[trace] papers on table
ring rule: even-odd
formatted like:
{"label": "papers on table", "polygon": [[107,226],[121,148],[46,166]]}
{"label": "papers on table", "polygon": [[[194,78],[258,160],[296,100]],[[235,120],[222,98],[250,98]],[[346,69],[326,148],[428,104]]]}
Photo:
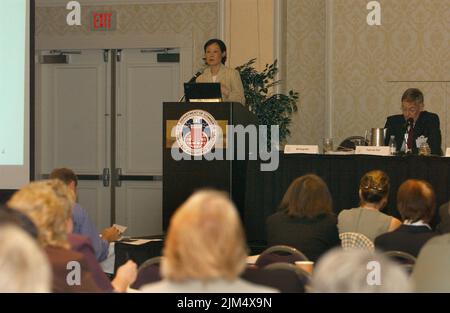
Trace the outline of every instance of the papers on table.
{"label": "papers on table", "polygon": [[114,229],[115,228],[122,234],[126,231],[127,227],[122,225],[117,224],[113,224]]}
{"label": "papers on table", "polygon": [[149,239],[131,238],[125,238],[120,241],[122,243],[133,245],[142,245],[147,243],[152,242],[162,241],[162,239]]}
{"label": "papers on table", "polygon": [[257,259],[260,256],[258,255],[251,255],[253,256],[248,256],[246,260],[246,263],[249,264],[255,264]]}

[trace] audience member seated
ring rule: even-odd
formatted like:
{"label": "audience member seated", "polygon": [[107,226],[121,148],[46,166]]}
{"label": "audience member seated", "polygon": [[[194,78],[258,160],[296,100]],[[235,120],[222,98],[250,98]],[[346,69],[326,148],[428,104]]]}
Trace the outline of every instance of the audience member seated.
{"label": "audience member seated", "polygon": [[332,201],[331,196],[325,182],[320,177],[310,174],[298,178],[293,181],[286,192],[281,202],[279,211],[267,218],[267,240],[269,246],[278,245],[286,245],[297,248],[311,260],[316,261],[325,251],[340,244],[336,223],[336,218],[332,211]]}
{"label": "audience member seated", "polygon": [[[53,272],[53,291],[58,292],[97,292],[102,291],[93,278],[93,272],[95,269],[90,268],[84,256],[80,253],[70,250],[70,245],[67,239],[67,233],[70,232],[72,226],[71,217],[71,209],[74,203],[75,197],[74,193],[65,185],[60,180],[48,180],[29,184],[14,194],[8,204],[11,208],[16,209],[28,215],[37,227],[39,231],[38,240],[44,248],[50,261]],[[113,281],[113,285],[117,291],[125,291],[130,283],[136,278],[129,266],[116,275],[117,282]],[[71,277],[74,279],[73,284],[68,282],[67,277]],[[136,265],[134,267],[136,273]]]}
{"label": "audience member seated", "polygon": [[361,179],[359,188],[360,206],[357,208],[342,210],[338,216],[338,225],[339,233],[343,233],[350,232],[363,234],[373,242],[377,236],[389,231],[393,231],[401,225],[401,221],[379,211],[384,208],[387,203],[390,185],[389,178],[386,173],[378,170],[367,172]]}
{"label": "audience member seated", "polygon": [[[104,261],[108,256],[109,248],[109,243],[118,240],[120,234],[116,228],[112,227],[107,228],[102,231],[102,235],[101,239],[97,230],[86,211],[79,203],[75,203],[72,209],[73,233],[88,236],[94,249],[96,258],[100,262]],[[78,179],[75,173],[71,169],[65,168],[57,168],[52,171],[50,175],[50,179],[58,179],[62,181],[77,195],[77,189]]]}
{"label": "audience member seated", "polygon": [[450,256],[450,234],[444,234],[432,238],[424,245],[420,252],[416,262],[411,276],[416,288],[416,292],[429,292],[450,293],[450,268],[449,264]]}
{"label": "audience member seated", "polygon": [[38,292],[42,293],[51,291],[51,270],[47,258],[35,240],[23,230],[13,223],[8,224],[2,222],[0,226],[0,293],[23,293]]}
{"label": "audience member seated", "polygon": [[141,290],[145,292],[190,293],[220,292],[225,293],[241,293],[276,292],[275,289],[256,285],[239,278],[246,266],[247,248],[245,243],[244,232],[237,210],[225,194],[215,191],[201,191],[192,195],[175,213],[171,219],[163,253],[164,257],[161,264],[161,273],[163,280],[156,283],[144,285]]}
{"label": "audience member seated", "polygon": [[439,208],[439,219],[440,221],[436,228],[436,231],[441,234],[450,233],[450,202],[448,202],[444,204]]}
{"label": "audience member seated", "polygon": [[312,292],[337,293],[378,293],[411,292],[413,289],[406,273],[398,264],[379,253],[356,249],[346,250],[337,248],[324,255],[314,269],[312,280]]}
{"label": "audience member seated", "polygon": [[428,240],[432,238],[435,234],[429,225],[433,217],[435,209],[435,196],[431,185],[424,181],[412,179],[403,183],[399,188],[397,196],[397,208],[401,215],[404,222],[401,226],[392,232],[386,233],[379,236],[375,239],[375,248],[386,251],[403,251],[417,257],[421,248]]}

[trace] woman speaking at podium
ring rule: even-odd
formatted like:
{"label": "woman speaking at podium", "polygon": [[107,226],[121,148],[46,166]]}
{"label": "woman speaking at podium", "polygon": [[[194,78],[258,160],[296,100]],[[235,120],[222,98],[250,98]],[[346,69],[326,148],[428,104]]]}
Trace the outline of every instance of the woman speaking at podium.
{"label": "woman speaking at podium", "polygon": [[197,83],[217,82],[221,84],[221,90],[223,101],[245,103],[244,91],[242,82],[238,71],[234,69],[224,66],[227,57],[226,54],[226,46],[223,41],[216,39],[210,39],[204,44],[205,60],[207,67],[203,72],[196,80]]}

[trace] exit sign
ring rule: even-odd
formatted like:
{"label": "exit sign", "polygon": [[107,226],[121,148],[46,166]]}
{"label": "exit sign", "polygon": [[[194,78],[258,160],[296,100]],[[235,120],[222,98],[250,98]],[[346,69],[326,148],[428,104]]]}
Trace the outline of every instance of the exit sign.
{"label": "exit sign", "polygon": [[92,11],[90,12],[91,30],[94,31],[112,31],[116,30],[116,27],[117,15],[115,11]]}

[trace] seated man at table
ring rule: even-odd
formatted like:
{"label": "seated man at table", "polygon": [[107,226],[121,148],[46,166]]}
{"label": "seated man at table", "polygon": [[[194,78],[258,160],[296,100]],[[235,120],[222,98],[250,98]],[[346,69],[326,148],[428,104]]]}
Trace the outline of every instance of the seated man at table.
{"label": "seated man at table", "polygon": [[[100,238],[97,230],[90,218],[87,212],[79,203],[76,203],[72,209],[73,231],[74,233],[86,236],[90,239],[95,252],[95,256],[100,263],[108,257],[109,251],[109,243],[118,240],[120,236],[120,232],[114,227],[110,227],[103,230]],[[71,169],[65,168],[57,168],[52,171],[50,175],[50,179],[58,179],[64,182],[77,196],[77,191],[78,179],[75,173]]]}
{"label": "seated man at table", "polygon": [[385,142],[387,146],[391,136],[395,136],[397,151],[417,153],[421,143],[424,142],[428,143],[432,154],[437,155],[442,155],[441,144],[441,138],[440,123],[438,115],[430,112],[424,111],[424,97],[422,92],[418,89],[414,88],[410,88],[405,91],[401,99],[401,104],[402,114],[394,115],[388,117],[385,126],[387,130]]}

